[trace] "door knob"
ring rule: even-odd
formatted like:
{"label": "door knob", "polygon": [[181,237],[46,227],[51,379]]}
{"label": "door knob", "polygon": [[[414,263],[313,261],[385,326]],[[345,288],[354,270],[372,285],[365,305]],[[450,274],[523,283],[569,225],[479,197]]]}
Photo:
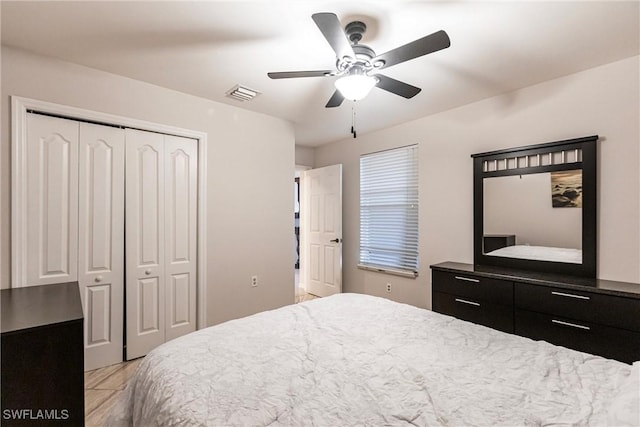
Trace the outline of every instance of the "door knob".
{"label": "door knob", "polygon": [[340,243],[341,241],[341,239],[340,238],[336,238],[332,240],[329,241],[335,243]]}
{"label": "door knob", "polygon": [[102,279],[102,276],[98,276],[94,278],[95,282],[99,282],[98,283],[102,281],[103,277]]}
{"label": "door knob", "polygon": [[153,272],[149,269],[148,269],[144,271],[145,275],[149,275]]}

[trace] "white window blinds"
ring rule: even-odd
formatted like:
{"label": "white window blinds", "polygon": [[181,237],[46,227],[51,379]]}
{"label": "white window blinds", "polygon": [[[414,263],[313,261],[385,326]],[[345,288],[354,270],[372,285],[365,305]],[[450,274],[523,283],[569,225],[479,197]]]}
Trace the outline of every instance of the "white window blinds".
{"label": "white window blinds", "polygon": [[383,270],[387,269],[416,274],[418,269],[418,145],[399,148],[365,155],[360,157],[360,266],[365,268],[370,267]]}

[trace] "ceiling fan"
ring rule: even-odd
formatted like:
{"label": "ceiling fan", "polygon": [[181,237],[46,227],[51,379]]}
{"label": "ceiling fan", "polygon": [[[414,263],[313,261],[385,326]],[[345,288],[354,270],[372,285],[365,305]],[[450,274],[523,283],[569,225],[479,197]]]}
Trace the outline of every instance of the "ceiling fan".
{"label": "ceiling fan", "polygon": [[419,93],[421,89],[379,73],[378,71],[421,56],[450,47],[450,40],[446,32],[441,30],[379,55],[375,54],[374,50],[367,46],[359,43],[366,30],[366,26],[363,22],[355,21],[347,24],[344,31],[336,15],[332,13],[315,13],[312,18],[336,54],[336,70],[295,71],[283,72],[269,72],[268,76],[272,79],[339,76],[335,83],[336,90],[325,107],[330,108],[340,106],[345,99],[359,100],[365,97],[374,86],[408,99],[413,97]]}

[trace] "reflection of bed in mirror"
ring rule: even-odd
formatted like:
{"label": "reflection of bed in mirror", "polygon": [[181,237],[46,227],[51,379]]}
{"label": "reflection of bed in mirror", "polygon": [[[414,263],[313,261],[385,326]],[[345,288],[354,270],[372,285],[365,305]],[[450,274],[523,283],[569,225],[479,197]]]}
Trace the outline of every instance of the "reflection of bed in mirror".
{"label": "reflection of bed in mirror", "polygon": [[582,260],[582,249],[576,249],[540,246],[522,245],[514,245],[504,247],[487,253],[484,255],[493,256],[545,261],[580,264]]}

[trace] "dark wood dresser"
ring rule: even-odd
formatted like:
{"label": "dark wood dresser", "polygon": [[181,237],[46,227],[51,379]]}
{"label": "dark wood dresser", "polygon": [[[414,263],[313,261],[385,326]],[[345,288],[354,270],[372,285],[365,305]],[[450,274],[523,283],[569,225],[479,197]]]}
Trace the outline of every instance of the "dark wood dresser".
{"label": "dark wood dresser", "polygon": [[83,311],[77,282],[0,290],[1,316],[1,426],[23,425],[28,426],[51,425],[84,426],[84,380]]}
{"label": "dark wood dresser", "polygon": [[511,270],[497,267],[483,267],[451,262],[431,265],[432,273],[432,305],[434,311],[537,340],[543,340],[557,345],[630,363],[640,360],[640,284]]}

